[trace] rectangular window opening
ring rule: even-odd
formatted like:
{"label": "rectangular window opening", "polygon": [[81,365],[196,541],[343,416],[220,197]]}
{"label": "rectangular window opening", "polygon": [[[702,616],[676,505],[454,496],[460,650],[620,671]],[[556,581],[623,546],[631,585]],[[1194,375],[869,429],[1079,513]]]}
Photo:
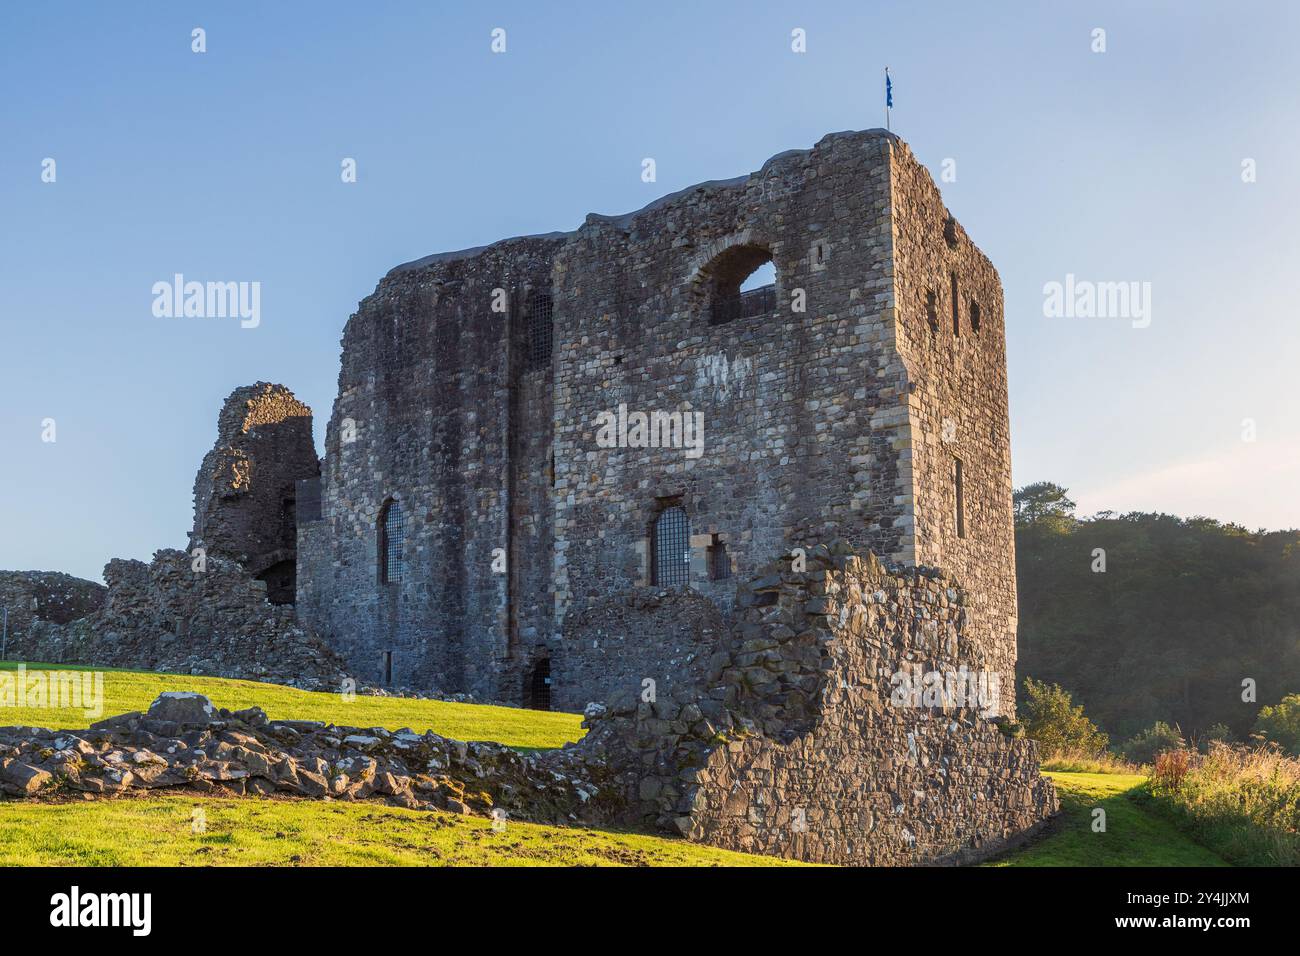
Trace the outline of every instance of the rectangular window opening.
{"label": "rectangular window opening", "polygon": [[959,298],[958,281],[956,272],[951,272],[951,279],[952,326],[954,338],[960,336]]}
{"label": "rectangular window opening", "polygon": [[958,457],[954,462],[955,508],[956,529],[958,538],[966,538],[964,511],[964,486],[963,463]]}
{"label": "rectangular window opening", "polygon": [[708,546],[708,562],[709,578],[714,581],[725,580],[731,578],[731,561],[724,542],[719,535],[714,535],[712,543]]}

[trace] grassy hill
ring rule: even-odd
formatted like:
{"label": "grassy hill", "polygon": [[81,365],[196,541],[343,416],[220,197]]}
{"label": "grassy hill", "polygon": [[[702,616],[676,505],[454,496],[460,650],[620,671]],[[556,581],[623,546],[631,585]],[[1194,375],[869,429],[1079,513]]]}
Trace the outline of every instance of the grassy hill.
{"label": "grassy hill", "polygon": [[[789,862],[724,851],[665,836],[508,822],[503,832],[494,831],[490,820],[372,804],[265,798],[220,798],[163,792],[144,797],[59,803],[0,802],[0,865],[415,865],[536,866],[555,865],[780,866]],[[356,726],[425,729],[462,740],[494,740],[520,748],[556,747],[582,736],[579,715],[489,706],[315,693],[255,682],[128,671],[106,671],[104,716],[145,708],[162,691],[197,691],[227,709],[260,706],[273,718],[321,720]],[[1223,866],[1225,862],[1149,809],[1140,775],[1053,772],[1064,811],[1048,832],[1029,845],[988,864],[998,866]],[[37,725],[71,730],[96,720],[74,708],[0,707],[0,725]],[[1093,808],[1106,809],[1106,832],[1092,832]],[[204,832],[191,832],[196,809],[203,811]]]}
{"label": "grassy hill", "polygon": [[[414,811],[374,804],[250,798],[215,798],[170,794],[140,798],[59,804],[0,804],[0,865],[141,866],[277,865],[302,866],[774,866],[801,865],[775,858],[737,853],[666,837],[581,828],[554,827],[510,821],[497,833],[489,819],[436,812]],[[196,808],[203,810],[204,832],[193,833]]]}
{"label": "grassy hill", "polygon": [[[582,738],[581,715],[472,704],[357,695],[349,701],[340,694],[304,691],[273,684],[237,680],[98,668],[104,671],[104,704],[101,716],[88,716],[82,708],[18,707],[0,706],[0,725],[29,725],[60,729],[81,729],[101,718],[145,708],[163,691],[193,691],[206,695],[217,706],[234,710],[260,705],[272,719],[308,719],[360,727],[381,726],[393,731],[407,726],[418,733],[431,730],[443,736],[461,740],[491,740],[522,749],[554,748]],[[77,666],[31,663],[27,669],[82,671],[91,669]],[[0,662],[0,670],[17,668],[15,662]]]}

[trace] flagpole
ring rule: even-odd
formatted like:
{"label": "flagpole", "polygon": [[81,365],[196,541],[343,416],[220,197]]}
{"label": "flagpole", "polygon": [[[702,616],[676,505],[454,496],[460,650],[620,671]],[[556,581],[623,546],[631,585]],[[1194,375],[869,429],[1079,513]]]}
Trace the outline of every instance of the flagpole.
{"label": "flagpole", "polygon": [[887,132],[892,132],[890,120],[889,87],[890,82],[889,75],[889,69],[887,65],[885,68],[886,88],[887,95],[886,98],[886,120]]}

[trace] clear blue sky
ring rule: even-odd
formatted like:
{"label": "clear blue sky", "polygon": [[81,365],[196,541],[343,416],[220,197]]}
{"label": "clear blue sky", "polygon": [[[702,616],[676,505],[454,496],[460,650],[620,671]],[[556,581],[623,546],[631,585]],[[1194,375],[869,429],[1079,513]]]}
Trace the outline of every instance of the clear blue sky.
{"label": "clear blue sky", "polygon": [[[1279,3],[702,3],[534,3],[256,3],[7,4],[0,16],[0,447],[0,568],[64,570],[96,580],[110,556],[148,558],[157,547],[185,545],[194,473],[214,438],[218,404],[237,384],[282,381],[315,409],[318,443],[335,394],[341,327],[386,270],[403,261],[513,235],[576,228],[587,212],[622,213],[696,181],[744,175],[781,150],[808,147],[828,131],[883,126],[882,67],[895,76],[894,128],[938,177],[944,158],[956,160],[957,182],[942,184],[946,203],[1000,270],[1006,291],[1015,482],[1050,479],[1069,486],[1084,510],[1158,509],[1278,528],[1300,525],[1300,322],[1295,314],[1300,273],[1297,7]],[[180,271],[191,278],[260,281],[262,324],[153,318],[151,285]],[[1152,323],[1043,317],[1043,284],[1066,277],[1152,283]],[[342,158],[357,158],[359,183],[340,183]],[[507,53],[490,53],[492,28],[507,30]],[[190,52],[193,27],[206,29],[208,53]],[[642,158],[656,158],[658,183],[641,182]],[[807,53],[790,51],[792,29],[807,30]],[[43,158],[57,160],[57,183],[41,183]],[[1258,182],[1241,182],[1242,159],[1256,160]],[[1093,28],[1106,29],[1106,53],[1091,52]],[[40,441],[44,418],[56,419],[57,442]],[[1241,440],[1245,418],[1255,420],[1256,441]]]}

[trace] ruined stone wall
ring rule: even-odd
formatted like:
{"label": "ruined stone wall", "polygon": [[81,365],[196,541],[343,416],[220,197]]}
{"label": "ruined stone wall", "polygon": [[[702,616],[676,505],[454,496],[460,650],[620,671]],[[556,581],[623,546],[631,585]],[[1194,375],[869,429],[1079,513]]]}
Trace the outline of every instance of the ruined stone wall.
{"label": "ruined stone wall", "polygon": [[[734,577],[748,577],[764,556],[838,537],[892,561],[943,567],[973,595],[971,628],[1006,672],[1007,711],[1014,707],[1014,580],[1002,301],[997,274],[946,213],[933,183],[895,136],[878,130],[827,135],[811,150],[783,152],[752,175],[691,187],[623,217],[591,215],[576,232],[504,241],[485,248],[430,257],[392,271],[347,324],[339,394],[328,432],[321,518],[300,532],[300,614],[334,641],[364,679],[380,679],[384,651],[392,654],[394,682],[524,701],[539,661],[550,667],[553,701],[571,707],[606,698],[626,678],[665,680],[679,644],[675,629],[646,633],[644,652],[622,657],[647,673],[610,669],[610,656],[585,636],[586,624],[637,586],[659,586],[652,569],[652,524],[665,507],[682,506],[689,518],[690,585],[728,620],[734,612]],[[703,416],[703,447],[601,447],[600,423],[620,411]],[[777,270],[772,308],[719,324],[710,319],[727,283],[769,257]],[[398,586],[379,583],[377,517],[390,498],[406,510],[406,580]],[[527,317],[531,302],[552,295],[554,354],[541,363],[528,356]],[[946,317],[950,274],[956,273],[964,323],[978,302],[982,326],[953,335]],[[957,535],[954,460],[963,460],[965,537]],[[492,570],[498,548],[509,558],[505,571]],[[498,288],[509,302],[505,313],[492,309]],[[721,575],[708,556],[722,546]]]}
{"label": "ruined stone wall", "polygon": [[250,578],[234,560],[211,554],[198,571],[193,558],[185,552],[163,548],[150,563],[115,558],[105,566],[106,596],[102,608],[67,623],[34,622],[11,648],[10,659],[62,663],[73,663],[270,681],[297,686],[337,690],[346,675],[342,663],[327,646],[295,623],[293,609],[268,603],[266,583]]}
{"label": "ruined stone wall", "polygon": [[[519,635],[542,632],[529,607],[550,606],[549,595],[538,594],[549,560],[549,509],[523,516],[550,476],[550,418],[546,403],[548,368],[528,369],[519,339],[524,313],[533,290],[549,288],[552,257],[562,238],[540,237],[505,241],[484,249],[436,256],[393,270],[361,305],[345,329],[338,396],[327,431],[320,519],[300,527],[298,607],[300,618],[330,640],[364,681],[381,681],[383,652],[392,652],[392,683],[497,698],[508,683],[509,699],[518,699]],[[399,584],[380,583],[377,518],[388,499],[399,500],[405,516],[405,577]],[[495,549],[513,550],[513,567],[502,574],[492,569]],[[493,311],[497,288],[506,291],[507,313]],[[509,599],[511,573],[524,600],[513,608]],[[511,500],[520,519],[511,527]]]}
{"label": "ruined stone wall", "polygon": [[[590,216],[557,258],[555,577],[557,617],[649,579],[649,528],[663,507],[679,503],[691,518],[692,585],[730,614],[735,581],[710,581],[705,554],[715,534],[725,543],[735,575],[748,575],[766,555],[839,535],[884,554],[897,552],[910,528],[896,445],[903,419],[891,412],[904,370],[881,359],[893,340],[888,136],[879,132],[828,135],[814,149],[781,154],[748,178],[693,187],[626,217]],[[622,404],[630,410],[703,412],[703,455],[691,459],[679,448],[600,448],[597,416]],[[715,326],[709,320],[712,276],[740,248],[770,254],[776,270],[776,311]],[[601,700],[608,687],[586,685],[578,696]],[[556,672],[557,685],[573,676]],[[792,310],[799,296],[807,310]],[[581,650],[566,648],[571,661]]]}
{"label": "ruined stone wall", "polygon": [[297,400],[285,386],[261,382],[235,389],[225,401],[218,417],[218,438],[201,464],[194,485],[195,518],[190,548],[203,547],[210,554],[231,558],[243,564],[250,574],[266,580],[277,603],[292,603],[294,592],[296,482],[320,473],[312,433],[312,410]]}
{"label": "ruined stone wall", "polygon": [[713,655],[722,648],[727,628],[720,611],[713,602],[691,589],[657,589],[637,587],[592,601],[566,615],[563,634],[551,658],[551,674],[563,676],[554,683],[550,701],[554,709],[578,712],[592,701],[603,700],[619,690],[671,695],[680,687],[689,687],[705,677]]}
{"label": "ruined stone wall", "polygon": [[7,653],[21,646],[21,639],[35,622],[43,621],[58,624],[65,624],[102,609],[108,590],[102,585],[59,572],[26,571],[22,572],[0,571],[0,608],[7,610],[8,644],[5,657],[18,660],[17,654]]}
{"label": "ruined stone wall", "polygon": [[[1003,674],[1004,710],[1013,715],[1017,623],[1005,323],[1002,288],[997,272],[943,205],[938,188],[904,143],[892,145],[895,276],[898,308],[897,352],[906,368],[907,454],[900,464],[914,489],[915,549],[902,560],[940,568],[970,596],[970,630]],[[961,460],[963,535],[958,534],[956,460]],[[956,285],[956,319],[954,323],[954,278]]]}
{"label": "ruined stone wall", "polygon": [[[884,567],[872,556],[858,557],[844,541],[810,551],[805,572],[793,571],[790,557],[769,566],[738,597],[743,609],[724,658],[701,685],[646,703],[624,693],[603,714],[594,711],[585,747],[602,749],[623,772],[623,787],[635,809],[629,822],[650,822],[720,847],[828,863],[867,865],[958,863],[981,859],[1026,836],[1058,809],[1054,789],[1039,773],[1035,744],[1003,733],[997,688],[980,682],[990,657],[969,632],[969,596],[936,572]],[[950,683],[946,699],[933,690],[969,672],[976,676],[964,684]]]}

